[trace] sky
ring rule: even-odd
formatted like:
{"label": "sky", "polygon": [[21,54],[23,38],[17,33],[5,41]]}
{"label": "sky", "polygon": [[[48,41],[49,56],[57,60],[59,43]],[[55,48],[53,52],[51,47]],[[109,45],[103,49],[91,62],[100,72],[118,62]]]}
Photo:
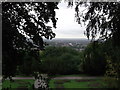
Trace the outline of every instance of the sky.
{"label": "sky", "polygon": [[[76,22],[75,19],[75,12],[74,7],[69,7],[68,9],[67,5],[68,4],[64,2],[64,1],[60,1],[62,2],[58,4],[58,8],[60,8],[56,10],[56,16],[58,19],[56,27],[57,26],[56,30],[54,27],[53,29],[53,31],[56,35],[55,39],[56,38],[88,38],[84,35],[85,27],[85,26],[80,27],[82,26]],[[47,24],[52,25],[51,21],[50,23]]]}

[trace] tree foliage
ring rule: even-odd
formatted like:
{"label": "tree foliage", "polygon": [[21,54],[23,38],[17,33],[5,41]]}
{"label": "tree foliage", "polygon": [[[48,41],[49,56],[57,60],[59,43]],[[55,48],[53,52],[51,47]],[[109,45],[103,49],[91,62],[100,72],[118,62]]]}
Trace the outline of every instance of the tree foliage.
{"label": "tree foliage", "polygon": [[[92,37],[92,40],[96,40],[94,39],[99,36],[99,39],[104,40],[106,44],[104,49],[106,49],[106,54],[112,59],[112,63],[116,63],[117,72],[120,77],[119,68],[119,64],[120,56],[119,58],[120,46],[119,48],[120,44],[120,2],[81,2],[77,1],[76,4],[76,9],[75,7],[76,15],[76,19],[79,24],[81,24],[83,22],[87,24],[86,30],[85,33],[89,40],[90,37]],[[80,10],[80,6],[82,6],[82,5],[86,8],[88,8],[84,11],[86,12],[81,12]]]}
{"label": "tree foliage", "polygon": [[35,72],[39,72],[40,70],[40,62],[41,64],[40,57],[35,55],[39,53],[35,52],[33,54],[33,51],[28,52],[26,51],[21,52],[24,53],[21,58],[22,62],[22,64],[17,65],[17,72],[15,72],[19,75],[24,75],[28,76],[33,74]]}
{"label": "tree foliage", "polygon": [[[10,45],[11,47],[16,49],[17,48],[28,48],[32,46],[36,46],[36,44],[39,48],[43,48],[43,42],[42,37],[44,37],[48,39],[53,39],[51,38],[55,37],[55,33],[53,33],[51,27],[46,25],[50,20],[53,22],[53,26],[56,27],[56,20],[57,22],[55,15],[55,11],[53,10],[57,9],[57,4],[59,3],[41,3],[43,2],[37,3],[33,3],[31,2],[27,3],[21,2],[17,3],[13,2],[14,3],[5,2],[1,4],[3,9],[2,12],[2,16],[3,40],[3,46],[6,45]],[[30,43],[30,39],[32,40]],[[30,38],[27,40],[25,39]],[[10,46],[6,46],[8,47]]]}
{"label": "tree foliage", "polygon": [[39,55],[41,55],[42,62],[41,60],[41,70],[42,72],[54,75],[55,74],[73,74],[80,73],[79,69],[78,68],[78,67],[82,61],[81,62],[81,58],[78,51],[75,50],[67,47],[48,47],[44,50],[46,51],[40,52],[43,53]]}
{"label": "tree foliage", "polygon": [[[17,65],[20,60],[21,59],[17,57],[20,57],[20,50],[35,51],[31,49],[37,48],[38,49],[43,49],[44,47],[43,37],[48,38],[46,39],[51,39],[55,37],[55,33],[53,33],[52,28],[52,27],[47,25],[48,22],[52,21],[54,29],[55,27],[56,29],[56,24],[57,20],[56,18],[55,9],[58,9],[57,4],[59,3],[53,2],[41,2],[37,3],[33,2],[2,2],[2,40],[3,38],[2,42],[3,50],[2,49],[3,55],[3,74],[6,75],[10,74],[14,74],[13,70],[15,71]],[[13,67],[7,67],[11,65]]]}
{"label": "tree foliage", "polygon": [[[75,7],[76,14],[76,18],[78,23],[84,22],[86,23],[87,21],[87,25],[85,34],[86,34],[89,39],[89,36],[90,38],[91,36],[93,40],[98,36],[99,33],[99,39],[101,39],[105,40],[109,38],[112,38],[114,45],[115,45],[119,46],[120,44],[120,29],[119,31],[120,27],[120,2],[89,2],[91,3],[85,2],[78,2],[80,1],[76,2],[76,9]],[[80,6],[83,5],[87,8],[87,12],[83,13],[85,12],[80,12]]]}
{"label": "tree foliage", "polygon": [[92,42],[94,43],[90,43],[85,49],[84,52],[83,65],[82,64],[83,68],[83,71],[88,74],[93,75],[104,75],[104,74],[106,70],[106,54],[104,53],[106,53],[103,46],[103,43],[96,42]]}

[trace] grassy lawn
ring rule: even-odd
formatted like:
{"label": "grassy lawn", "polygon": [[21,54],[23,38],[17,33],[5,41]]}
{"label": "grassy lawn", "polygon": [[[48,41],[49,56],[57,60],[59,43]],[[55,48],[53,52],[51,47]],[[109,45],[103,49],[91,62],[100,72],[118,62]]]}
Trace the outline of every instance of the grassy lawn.
{"label": "grassy lawn", "polygon": [[[106,82],[102,79],[84,79],[80,80],[82,79],[76,80],[72,80],[62,79],[64,80],[51,79],[49,83],[49,87],[52,88],[107,88],[108,87],[108,83],[107,85]],[[8,87],[15,88],[31,88],[31,89],[28,90],[32,90],[32,87],[33,83],[34,85],[34,80],[30,79],[22,79],[20,80],[16,80],[13,82],[8,81],[10,80],[5,80],[2,85],[2,88],[10,88]],[[77,76],[75,75],[63,75],[60,77],[67,76]]]}
{"label": "grassy lawn", "polygon": [[2,83],[0,81],[0,90],[2,89]]}
{"label": "grassy lawn", "polygon": [[[52,88],[105,88],[106,86],[106,84],[101,80],[52,80],[54,79],[50,80],[49,87]],[[29,80],[31,79],[27,80],[15,80],[14,82],[10,82],[9,80],[4,81],[2,85],[3,88],[10,88],[8,87],[15,88],[31,88],[33,83],[34,83],[34,80]]]}
{"label": "grassy lawn", "polygon": [[51,89],[52,88],[107,88],[107,84],[102,80],[51,80],[49,85]]}
{"label": "grassy lawn", "polygon": [[2,88],[11,88],[9,87],[14,88],[31,88],[33,83],[34,83],[34,80],[29,79],[26,79],[22,80],[16,80],[13,82],[8,81],[10,80],[5,80],[2,84]]}

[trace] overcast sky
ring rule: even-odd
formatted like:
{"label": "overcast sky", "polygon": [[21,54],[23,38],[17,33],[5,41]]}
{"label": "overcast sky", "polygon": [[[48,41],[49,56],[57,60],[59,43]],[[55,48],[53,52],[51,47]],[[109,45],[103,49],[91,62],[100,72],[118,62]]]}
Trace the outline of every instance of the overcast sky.
{"label": "overcast sky", "polygon": [[[53,27],[53,30],[56,34],[56,38],[86,38],[85,34],[84,36],[85,27],[84,26],[80,27],[82,26],[76,22],[75,19],[75,12],[74,7],[70,8],[72,7],[68,8],[67,5],[67,3],[63,3],[65,2],[63,0],[61,3],[60,2],[58,6],[59,8],[60,9],[56,10],[56,16],[58,19],[57,23],[57,27],[55,30]],[[51,24],[50,22],[49,24]]]}

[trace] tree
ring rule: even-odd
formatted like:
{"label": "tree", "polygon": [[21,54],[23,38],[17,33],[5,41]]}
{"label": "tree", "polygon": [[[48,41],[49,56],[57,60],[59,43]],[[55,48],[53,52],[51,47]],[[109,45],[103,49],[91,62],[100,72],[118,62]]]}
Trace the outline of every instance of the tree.
{"label": "tree", "polygon": [[[24,51],[25,52],[21,52],[25,55],[22,55],[21,61],[22,59],[22,64],[17,65],[17,72],[15,72],[21,75],[32,75],[34,71],[35,72],[39,72],[40,68],[40,57],[35,55],[36,53],[37,55],[37,52],[32,53],[34,52],[32,51],[28,52]],[[38,58],[38,59],[37,60],[37,58]],[[33,54],[34,54],[34,55],[33,55]]]}
{"label": "tree", "polygon": [[[119,31],[120,27],[120,2],[89,2],[91,3],[85,2],[78,2],[80,1],[76,2],[76,9],[75,7],[76,14],[76,18],[78,23],[84,22],[88,22],[85,34],[86,34],[89,39],[90,36],[94,40],[99,33],[99,36],[100,34],[99,39],[107,40],[105,39],[112,38],[112,40],[115,46],[119,46],[120,44],[120,29]],[[81,14],[80,10],[80,6],[82,5],[85,5],[86,9],[87,7],[87,11],[86,13],[82,12]]]}
{"label": "tree", "polygon": [[104,46],[103,48],[104,43],[94,42],[92,43],[91,43],[85,48],[84,53],[83,67],[83,71],[88,74],[93,75],[103,75],[105,73],[106,69],[106,59],[105,54],[106,52],[104,50]]}
{"label": "tree", "polygon": [[12,77],[15,72],[17,64],[20,64],[17,62],[21,60],[18,58],[20,54],[20,50],[24,50],[28,51],[36,48],[39,49],[43,49],[44,47],[43,37],[48,38],[46,39],[51,39],[55,37],[55,33],[52,32],[52,28],[51,26],[47,26],[47,23],[51,20],[53,23],[53,27],[56,28],[56,24],[57,20],[55,16],[55,9],[58,9],[57,4],[58,6],[58,2],[41,2],[37,3],[29,2],[2,2],[2,39],[3,39],[2,41],[3,51],[2,49],[3,55],[3,75],[7,76],[6,77],[11,75]]}
{"label": "tree", "polygon": [[[112,53],[110,53],[111,56],[109,57],[114,56],[111,54],[114,54],[115,51],[115,53],[114,58],[117,58],[112,60],[112,61],[116,62],[117,65],[115,65],[119,68],[120,66],[120,60],[119,62],[120,58],[119,56],[120,48],[120,2],[89,2],[91,3],[85,2],[78,2],[80,1],[76,2],[76,9],[75,7],[76,14],[76,18],[78,23],[84,22],[88,22],[85,34],[87,35],[88,39],[90,38],[88,37],[92,37],[92,40],[95,40],[96,36],[98,36],[98,32],[99,34],[99,39],[104,40],[104,41],[111,40],[112,42],[112,49],[114,52]],[[82,5],[85,5],[86,9],[87,7],[87,12],[85,13],[80,14],[80,7],[78,7]],[[120,76],[120,72],[118,68],[117,71],[119,78]],[[72,5],[71,2],[70,4]],[[108,46],[107,47],[108,49]],[[120,83],[120,80],[119,81]]]}

